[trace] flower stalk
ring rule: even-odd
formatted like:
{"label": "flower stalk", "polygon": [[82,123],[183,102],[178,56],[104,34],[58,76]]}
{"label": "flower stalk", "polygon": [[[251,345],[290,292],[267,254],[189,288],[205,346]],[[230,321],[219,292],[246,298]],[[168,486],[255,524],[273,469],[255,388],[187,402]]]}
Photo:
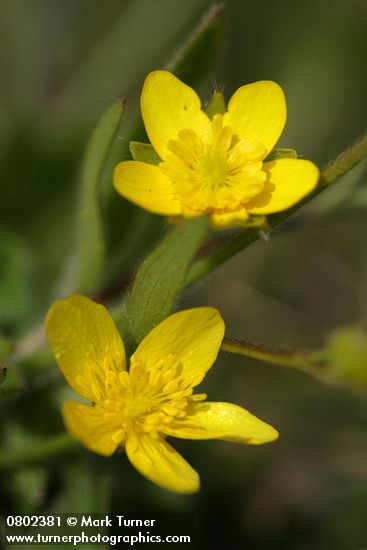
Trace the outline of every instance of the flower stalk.
{"label": "flower stalk", "polygon": [[350,171],[367,156],[367,130],[366,133],[360,138],[350,147],[337,156],[337,158],[333,161],[323,170],[321,175],[325,181],[326,185],[332,184],[338,179]]}
{"label": "flower stalk", "polygon": [[221,351],[237,354],[276,364],[303,370],[311,374],[318,376],[322,375],[325,371],[325,364],[317,359],[316,353],[295,350],[291,350],[278,347],[269,346],[262,344],[250,342],[243,340],[229,339],[225,338],[222,343],[221,347]]}

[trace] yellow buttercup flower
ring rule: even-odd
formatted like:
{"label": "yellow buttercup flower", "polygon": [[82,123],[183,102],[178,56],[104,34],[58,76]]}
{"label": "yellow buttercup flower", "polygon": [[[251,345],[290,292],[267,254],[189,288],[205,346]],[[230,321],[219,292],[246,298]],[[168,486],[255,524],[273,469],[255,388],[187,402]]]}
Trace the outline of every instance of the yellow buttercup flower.
{"label": "yellow buttercup flower", "polygon": [[201,102],[194,90],[167,71],[158,70],[149,74],[144,85],[141,98],[142,116],[149,139],[162,162],[156,165],[137,160],[121,162],[115,169],[114,184],[119,193],[136,204],[150,211],[161,215],[190,217],[208,214],[215,226],[247,225],[251,215],[265,215],[288,209],[313,190],[319,180],[319,170],[311,161],[288,158],[270,161],[265,160],[280,137],[286,121],[286,106],[283,92],[279,85],[270,81],[262,81],[240,87],[231,98],[226,112],[214,115],[212,119],[201,109]]}
{"label": "yellow buttercup flower", "polygon": [[69,298],[55,303],[48,312],[46,325],[49,341],[56,359],[66,379],[73,389],[94,405],[70,401],[63,404],[63,417],[68,430],[89,449],[104,456],[112,455],[119,447],[124,447],[129,460],[141,474],[166,489],[180,493],[191,493],[199,490],[200,482],[198,474],[166,441],[167,436],[189,439],[223,439],[240,443],[259,444],[275,440],[278,435],[277,431],[242,408],[233,404],[206,402],[206,394],[195,394],[194,389],[202,380],[216,358],[224,333],[224,323],[218,311],[210,307],[192,309],[174,314],[155,327],[142,341],[130,359],[130,370],[126,368],[124,345],[113,321],[105,308],[80,295],[74,295]]}

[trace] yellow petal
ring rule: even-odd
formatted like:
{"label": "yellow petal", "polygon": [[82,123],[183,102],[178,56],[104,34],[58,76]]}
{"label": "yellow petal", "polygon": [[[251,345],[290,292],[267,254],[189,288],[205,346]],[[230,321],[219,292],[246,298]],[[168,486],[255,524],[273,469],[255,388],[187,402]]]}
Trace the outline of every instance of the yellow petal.
{"label": "yellow petal", "polygon": [[67,428],[70,433],[90,450],[104,456],[109,456],[113,454],[118,445],[113,441],[111,428],[105,420],[102,413],[95,407],[90,406],[71,401],[64,403],[62,409],[64,421]]}
{"label": "yellow petal", "polygon": [[277,431],[272,427],[259,419],[241,407],[230,403],[219,403],[202,402],[200,403],[191,403],[187,410],[187,416],[181,420],[178,420],[163,429],[164,434],[186,439],[219,439],[248,444],[260,444],[274,441],[279,435]]}
{"label": "yellow petal", "polygon": [[138,439],[135,435],[128,439],[126,445],[126,452],[129,459],[133,465],[140,473],[151,481],[168,490],[178,493],[196,493],[200,488],[200,480],[198,474],[184,459],[181,455],[170,446],[167,442],[162,439],[153,439],[151,436],[142,434]]}
{"label": "yellow petal", "polygon": [[278,140],[283,130],[286,119],[286,106],[284,94],[282,88],[274,82],[270,81],[260,81],[240,87],[234,94],[230,100],[228,106],[228,111],[223,118],[223,126],[227,125],[242,139],[250,143],[259,142],[265,145],[267,152],[271,151]]}
{"label": "yellow petal", "polygon": [[319,169],[312,162],[305,160],[284,158],[279,160],[266,163],[263,165],[263,169],[267,174],[267,178],[264,189],[261,193],[246,204],[246,209],[253,214],[268,214],[277,212],[288,209],[299,201],[313,190],[317,185],[319,178]]}
{"label": "yellow petal", "polygon": [[201,109],[201,102],[194,90],[182,82],[170,72],[159,70],[149,74],[145,81],[141,98],[141,111],[147,133],[152,144],[163,161],[168,153],[167,147],[169,140],[176,140],[179,131],[183,129],[193,129],[200,137],[209,132],[210,124],[209,118]]}
{"label": "yellow petal", "polygon": [[139,345],[132,358],[132,362],[136,360],[149,370],[162,360],[171,355],[174,359],[182,364],[183,368],[181,376],[188,384],[194,381],[196,386],[203,379],[207,371],[215,361],[224,335],[224,323],[219,313],[215,308],[204,307],[181,311],[172,315],[163,321],[148,334]]}
{"label": "yellow petal", "polygon": [[114,174],[114,185],[117,191],[123,196],[138,205],[154,213],[164,215],[177,215],[181,213],[181,204],[175,196],[173,185],[167,176],[165,176],[158,166],[137,161],[125,161],[116,166]]}
{"label": "yellow petal", "polygon": [[119,372],[125,368],[125,351],[121,338],[111,317],[104,307],[80,295],[74,295],[66,299],[55,302],[48,312],[46,320],[46,329],[50,345],[59,366],[68,382],[77,393],[92,401],[97,402],[103,393],[106,375],[109,370]]}

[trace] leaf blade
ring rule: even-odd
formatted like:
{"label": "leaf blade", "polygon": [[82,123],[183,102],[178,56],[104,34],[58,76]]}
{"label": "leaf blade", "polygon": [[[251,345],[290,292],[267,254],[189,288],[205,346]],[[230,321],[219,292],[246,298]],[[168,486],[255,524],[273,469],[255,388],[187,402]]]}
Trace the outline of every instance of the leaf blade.
{"label": "leaf blade", "polygon": [[174,227],[140,265],[126,305],[120,312],[118,323],[122,331],[125,345],[133,349],[151,329],[170,314],[174,306],[178,294],[185,284],[186,274],[197,251],[206,235],[208,227],[208,221],[206,216],[185,221]]}
{"label": "leaf blade", "polygon": [[95,287],[102,275],[105,264],[106,247],[103,220],[101,189],[104,178],[104,171],[106,167],[111,149],[117,137],[124,113],[125,103],[123,99],[112,104],[103,115],[94,130],[88,142],[82,166],[80,181],[80,191],[77,224],[76,225],[77,240],[75,254],[76,269],[74,290],[83,291],[89,290]]}

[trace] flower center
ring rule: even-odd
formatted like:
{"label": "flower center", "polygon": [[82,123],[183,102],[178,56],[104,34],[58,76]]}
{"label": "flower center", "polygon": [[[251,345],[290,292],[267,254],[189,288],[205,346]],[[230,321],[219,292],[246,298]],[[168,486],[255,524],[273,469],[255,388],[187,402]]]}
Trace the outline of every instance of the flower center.
{"label": "flower center", "polygon": [[223,126],[223,115],[214,115],[208,136],[199,137],[197,133],[190,129],[184,129],[178,132],[178,139],[169,141],[168,148],[170,152],[164,161],[159,166],[163,173],[170,178],[174,185],[176,194],[180,198],[184,210],[202,213],[218,213],[235,211],[243,208],[250,199],[257,195],[263,190],[266,175],[262,168],[262,161],[266,155],[266,147],[261,143],[250,143],[239,139],[228,126]]}
{"label": "flower center", "polygon": [[113,428],[113,439],[115,443],[121,444],[129,434],[149,433],[156,438],[163,431],[165,426],[185,417],[188,402],[206,399],[206,394],[199,394],[193,395],[193,387],[199,383],[202,379],[193,379],[189,382],[182,379],[182,365],[176,361],[174,357],[171,355],[149,368],[137,361],[132,360],[130,372],[125,371],[118,374],[110,371],[106,379],[104,396],[96,405],[108,424]]}

